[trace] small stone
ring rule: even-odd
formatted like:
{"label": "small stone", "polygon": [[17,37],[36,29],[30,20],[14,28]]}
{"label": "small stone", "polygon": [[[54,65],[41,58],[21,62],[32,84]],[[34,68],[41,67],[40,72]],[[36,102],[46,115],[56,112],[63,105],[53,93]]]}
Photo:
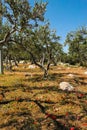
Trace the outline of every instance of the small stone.
{"label": "small stone", "polygon": [[73,78],[76,77],[72,74],[68,74],[69,77]]}
{"label": "small stone", "polygon": [[38,68],[36,65],[32,64],[33,65],[29,65],[28,68],[31,69]]}

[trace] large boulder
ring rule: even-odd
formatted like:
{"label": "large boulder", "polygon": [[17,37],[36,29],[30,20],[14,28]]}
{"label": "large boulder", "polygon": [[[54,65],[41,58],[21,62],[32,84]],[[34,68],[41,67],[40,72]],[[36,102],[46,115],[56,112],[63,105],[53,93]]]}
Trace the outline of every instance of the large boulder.
{"label": "large boulder", "polygon": [[74,88],[70,83],[66,82],[61,82],[59,85],[59,89],[63,90],[72,91],[74,90]]}

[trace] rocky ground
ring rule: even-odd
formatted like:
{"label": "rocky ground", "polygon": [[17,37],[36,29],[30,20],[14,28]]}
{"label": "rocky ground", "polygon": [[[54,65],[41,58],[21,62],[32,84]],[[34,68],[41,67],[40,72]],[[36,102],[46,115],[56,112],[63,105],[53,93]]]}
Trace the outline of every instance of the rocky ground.
{"label": "rocky ground", "polygon": [[[18,68],[14,68],[13,72],[9,72],[5,71],[4,75],[0,75],[0,130],[87,130],[87,73],[86,75],[87,70],[86,68],[73,66],[62,66],[64,65],[56,66],[51,66],[48,79],[43,79],[43,72],[38,68],[28,68],[27,66],[23,67],[24,66],[20,64]],[[71,91],[63,90],[59,89],[59,86],[60,82],[67,82],[71,84],[74,88],[75,89]]]}

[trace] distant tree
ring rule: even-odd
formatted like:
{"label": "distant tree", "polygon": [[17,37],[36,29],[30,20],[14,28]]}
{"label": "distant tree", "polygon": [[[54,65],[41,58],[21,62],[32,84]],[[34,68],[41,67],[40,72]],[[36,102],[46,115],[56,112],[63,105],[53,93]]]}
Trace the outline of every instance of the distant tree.
{"label": "distant tree", "polygon": [[76,64],[77,63],[81,65],[87,65],[87,31],[86,27],[82,27],[82,28],[76,31],[68,33],[66,39],[65,43],[68,44],[69,48],[69,51],[68,56],[70,60],[68,61],[72,64]]}

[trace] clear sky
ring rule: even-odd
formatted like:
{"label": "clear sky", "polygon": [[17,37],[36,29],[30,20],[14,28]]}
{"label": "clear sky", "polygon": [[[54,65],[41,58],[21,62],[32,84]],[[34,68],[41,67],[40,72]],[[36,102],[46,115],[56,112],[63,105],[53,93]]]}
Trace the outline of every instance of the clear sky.
{"label": "clear sky", "polygon": [[[87,0],[41,0],[45,2],[46,1],[48,1],[47,10],[45,16],[45,18],[49,20],[51,25],[52,30],[53,29],[56,29],[57,33],[57,35],[60,35],[61,37],[61,42],[63,43],[65,39],[67,33],[71,31],[75,30],[82,26],[87,26]],[[29,1],[33,1],[35,0],[31,0]]]}

